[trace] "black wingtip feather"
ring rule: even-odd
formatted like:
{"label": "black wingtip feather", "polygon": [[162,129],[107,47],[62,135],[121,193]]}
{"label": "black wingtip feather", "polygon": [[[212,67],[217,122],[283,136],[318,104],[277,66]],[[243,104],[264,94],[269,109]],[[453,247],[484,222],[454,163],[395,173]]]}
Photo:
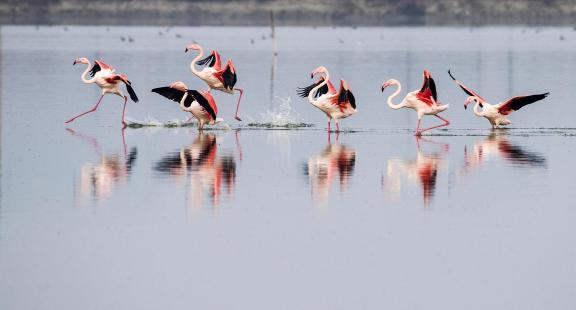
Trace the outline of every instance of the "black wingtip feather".
{"label": "black wingtip feather", "polygon": [[456,78],[451,74],[451,70],[449,68],[448,72],[450,77],[455,81],[456,81]]}
{"label": "black wingtip feather", "polygon": [[168,87],[159,87],[151,90],[151,91],[160,95],[175,102],[180,102],[184,94],[184,92],[179,90]]}
{"label": "black wingtip feather", "polygon": [[[317,82],[310,85],[306,87],[303,87],[297,88],[297,93],[300,97],[304,98],[308,97],[310,93],[312,90],[323,82],[323,80],[321,80]],[[328,87],[326,83],[325,85],[319,88],[314,95],[314,98],[320,97],[328,92]]]}
{"label": "black wingtip feather", "polygon": [[349,89],[347,92],[347,94],[348,98],[351,105],[354,109],[356,109],[355,98],[353,94]]}
{"label": "black wingtip feather", "polygon": [[210,114],[214,121],[215,119],[216,121],[217,116],[215,112],[210,105],[208,101],[202,94],[195,90],[187,90],[188,94],[193,96],[196,101]]}
{"label": "black wingtip feather", "polygon": [[209,67],[212,67],[214,64],[216,60],[216,58],[214,54],[211,54],[205,58],[200,60],[195,63],[199,65],[204,65],[208,64]]}
{"label": "black wingtip feather", "polygon": [[135,92],[130,83],[126,83],[126,87],[132,101],[134,102],[138,102],[139,100]]}

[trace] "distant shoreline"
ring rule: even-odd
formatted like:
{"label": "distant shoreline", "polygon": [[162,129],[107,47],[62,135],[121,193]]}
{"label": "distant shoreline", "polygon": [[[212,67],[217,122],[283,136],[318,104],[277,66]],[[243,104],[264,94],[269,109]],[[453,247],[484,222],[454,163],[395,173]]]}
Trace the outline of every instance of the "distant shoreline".
{"label": "distant shoreline", "polygon": [[270,25],[272,11],[276,25],[282,26],[456,26],[509,25],[544,26],[576,26],[576,5],[570,0],[509,0],[505,1],[491,0],[478,1],[452,0],[395,0],[349,1],[337,0],[321,2],[309,0],[297,1],[293,0],[207,1],[158,0],[128,1],[103,0],[97,1],[64,0],[21,0],[8,3],[0,3],[0,24],[9,25],[93,25],[192,26],[263,26]]}

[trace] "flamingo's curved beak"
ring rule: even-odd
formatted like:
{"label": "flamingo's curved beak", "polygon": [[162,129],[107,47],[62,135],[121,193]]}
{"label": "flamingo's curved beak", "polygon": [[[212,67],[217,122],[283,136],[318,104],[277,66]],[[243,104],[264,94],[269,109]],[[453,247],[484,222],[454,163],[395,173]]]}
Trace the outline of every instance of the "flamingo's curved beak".
{"label": "flamingo's curved beak", "polygon": [[466,110],[468,105],[474,100],[476,99],[472,96],[471,96],[467,98],[464,103],[464,109]]}
{"label": "flamingo's curved beak", "polygon": [[187,53],[188,52],[188,48],[186,47],[185,49],[185,53]]}
{"label": "flamingo's curved beak", "polygon": [[385,89],[391,85],[389,82],[390,81],[385,81],[387,82],[384,82],[381,88],[381,90],[383,93]]}
{"label": "flamingo's curved beak", "polygon": [[76,65],[77,64],[77,60],[74,60],[73,65]]}

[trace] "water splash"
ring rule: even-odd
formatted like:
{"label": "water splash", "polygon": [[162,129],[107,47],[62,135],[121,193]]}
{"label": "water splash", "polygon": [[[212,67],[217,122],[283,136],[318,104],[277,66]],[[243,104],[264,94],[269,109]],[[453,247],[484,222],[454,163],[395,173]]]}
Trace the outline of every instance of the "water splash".
{"label": "water splash", "polygon": [[[175,119],[164,122],[159,121],[151,117],[146,117],[143,121],[130,119],[128,117],[126,121],[129,128],[159,127],[171,128],[186,127],[198,127],[198,122],[194,120],[189,121],[185,120]],[[224,122],[222,118],[217,118],[215,125],[207,125],[203,128],[206,130],[229,130],[230,126]]]}
{"label": "water splash", "polygon": [[292,113],[291,101],[291,97],[282,97],[276,96],[275,99],[279,103],[276,107],[261,114],[260,121],[251,122],[246,126],[251,127],[276,128],[293,128],[312,127],[313,124],[304,123],[302,118],[298,115]]}
{"label": "water splash", "polygon": [[197,123],[193,121],[189,122],[183,120],[175,119],[164,122],[162,122],[152,117],[148,117],[143,120],[136,120],[127,118],[126,122],[128,127],[132,128],[155,127],[196,127]]}

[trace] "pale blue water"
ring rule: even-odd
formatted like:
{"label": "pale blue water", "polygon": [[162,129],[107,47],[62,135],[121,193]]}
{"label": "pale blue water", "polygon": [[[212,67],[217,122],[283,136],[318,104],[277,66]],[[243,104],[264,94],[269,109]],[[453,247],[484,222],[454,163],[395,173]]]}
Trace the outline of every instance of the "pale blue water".
{"label": "pale blue water", "polygon": [[[274,60],[267,28],[185,28],[95,27],[68,27],[68,32],[61,27],[1,27],[1,69],[0,309],[383,309],[574,309],[576,246],[573,178],[575,149],[572,94],[576,33],[570,28],[459,28],[376,28],[340,29],[278,28],[278,57]],[[176,104],[148,91],[179,79],[199,89],[205,86],[191,75],[188,65],[193,55],[183,53],[186,42],[194,40],[234,60],[245,93],[241,124],[232,119],[236,97],[215,93],[225,125],[200,135],[194,127],[120,129],[120,98],[106,97],[98,111],[67,126],[62,121],[91,107],[99,96],[97,87],[80,83],[82,69],[71,65],[75,57],[101,58],[129,75],[142,102],[129,104],[127,114],[130,120],[149,123],[187,119]],[[400,79],[406,91],[419,88],[424,67],[435,77],[441,101],[452,105],[444,115],[453,122],[449,129],[418,139],[411,135],[417,121],[413,111],[391,111],[379,86],[388,78]],[[326,65],[335,79],[346,78],[357,99],[359,113],[341,123],[346,132],[327,138],[325,116],[294,94],[296,87],[310,84],[309,74],[317,65]],[[551,96],[512,115],[512,129],[490,132],[488,122],[463,109],[464,94],[450,81],[447,70],[495,103],[512,95],[550,91]],[[280,131],[247,126],[248,123],[307,123],[315,126]],[[132,36],[133,43],[121,42],[120,36]]]}

